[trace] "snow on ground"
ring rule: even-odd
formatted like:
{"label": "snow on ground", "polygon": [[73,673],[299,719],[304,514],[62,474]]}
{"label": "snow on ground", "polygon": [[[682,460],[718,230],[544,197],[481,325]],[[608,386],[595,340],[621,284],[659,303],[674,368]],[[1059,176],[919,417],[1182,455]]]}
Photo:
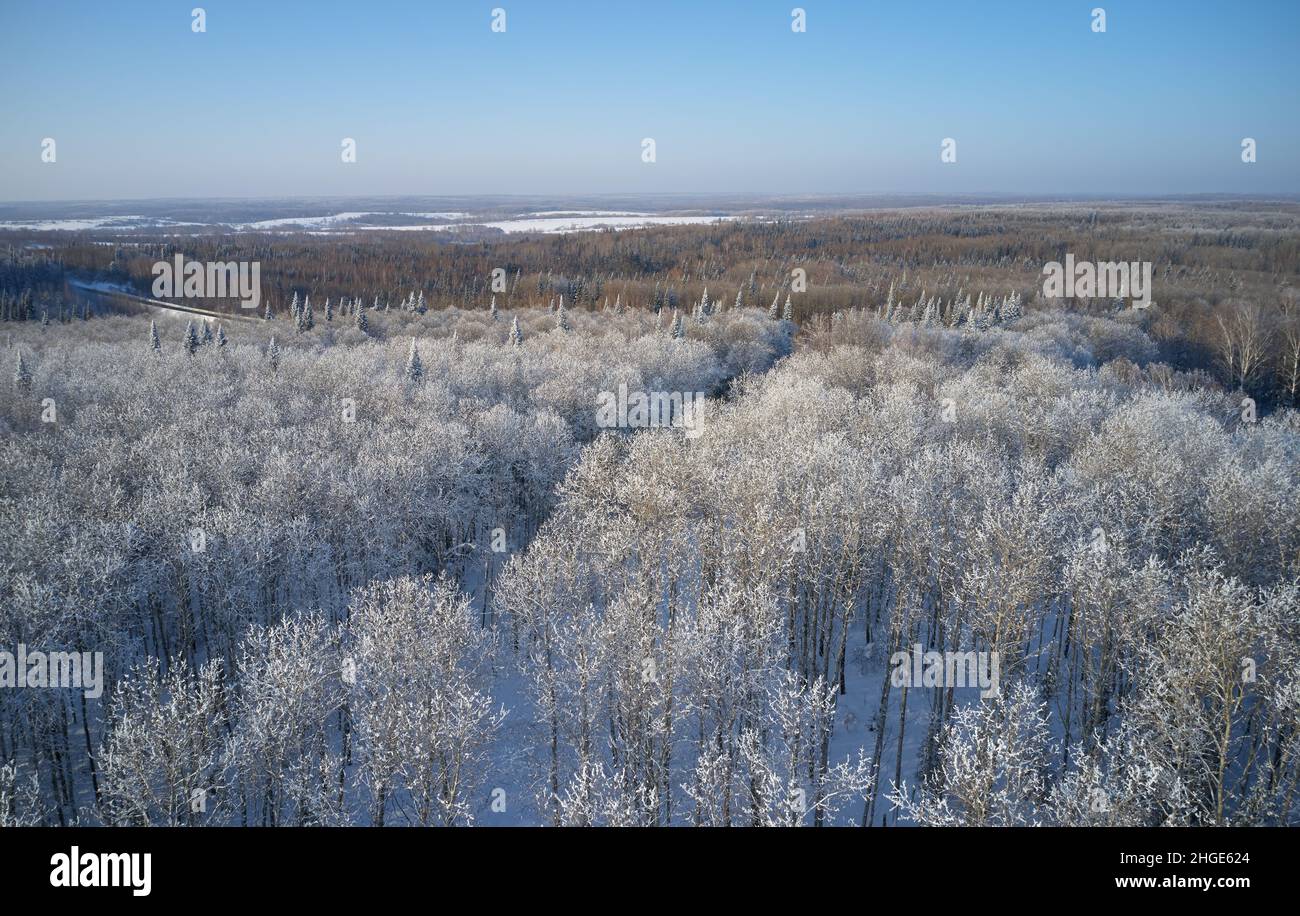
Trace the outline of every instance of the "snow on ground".
{"label": "snow on ground", "polygon": [[109,229],[124,229],[185,226],[202,226],[202,223],[176,221],[166,218],[134,215],[104,217],[46,220],[22,220],[0,221],[0,230],[35,231],[91,231]]}
{"label": "snow on ground", "polygon": [[550,211],[535,211],[526,215],[537,218],[565,216],[569,217],[592,216],[649,216],[654,215],[646,212],[634,211],[579,210],[554,210]]}
{"label": "snow on ground", "polygon": [[508,233],[527,232],[560,233],[596,229],[608,227],[618,229],[657,225],[675,225],[706,224],[734,218],[714,216],[641,216],[619,217],[600,216],[596,217],[526,218],[482,223],[486,228],[496,228]]}
{"label": "snow on ground", "polygon": [[[424,224],[410,227],[388,227],[381,225],[366,225],[361,222],[368,217],[406,216],[438,222],[444,222],[468,218],[470,213],[453,211],[441,212],[347,211],[329,215],[310,217],[287,217],[262,220],[245,223],[229,224],[233,228],[243,231],[256,231],[286,229],[371,229],[394,228],[436,229],[442,226]],[[345,225],[357,222],[359,225]]]}
{"label": "snow on ground", "polygon": [[[189,222],[141,215],[45,220],[0,220],[0,230],[89,232],[98,230],[189,228],[207,227],[244,232],[305,232],[322,235],[361,231],[439,231],[477,229],[496,229],[509,234],[530,232],[551,234],[606,229],[622,229],[648,226],[705,224],[737,218],[732,216],[655,214],[631,211],[576,210],[523,213],[504,219],[475,219],[475,214],[459,211],[410,212],[404,211],[345,211],[326,215],[281,217],[238,223],[210,222]],[[399,216],[423,221],[391,226],[373,218],[390,218]]]}

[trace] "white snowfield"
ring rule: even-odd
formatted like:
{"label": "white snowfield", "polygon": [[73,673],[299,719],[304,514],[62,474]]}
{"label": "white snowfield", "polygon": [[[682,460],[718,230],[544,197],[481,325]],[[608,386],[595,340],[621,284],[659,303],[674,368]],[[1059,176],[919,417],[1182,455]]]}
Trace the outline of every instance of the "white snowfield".
{"label": "white snowfield", "polygon": [[486,228],[496,228],[508,233],[530,232],[561,233],[609,228],[620,229],[662,225],[706,224],[735,218],[728,216],[660,216],[632,215],[628,216],[599,216],[536,218],[524,218],[483,223]]}
{"label": "white snowfield", "polygon": [[203,226],[203,223],[177,221],[165,218],[136,215],[50,220],[22,220],[0,221],[0,230],[37,231],[92,231],[108,229],[153,228],[162,228],[182,226]]}
{"label": "white snowfield", "polygon": [[[101,230],[140,229],[208,226],[242,232],[308,232],[314,234],[334,234],[361,231],[461,231],[487,228],[511,234],[532,232],[554,234],[611,228],[616,230],[653,226],[703,224],[736,219],[725,215],[701,215],[653,214],[640,212],[579,210],[526,213],[502,220],[474,220],[474,214],[457,211],[418,212],[394,211],[347,211],[321,216],[282,217],[238,223],[183,222],[167,218],[138,215],[69,219],[0,221],[0,230],[89,232]],[[371,217],[409,216],[423,222],[392,225],[376,222]]]}

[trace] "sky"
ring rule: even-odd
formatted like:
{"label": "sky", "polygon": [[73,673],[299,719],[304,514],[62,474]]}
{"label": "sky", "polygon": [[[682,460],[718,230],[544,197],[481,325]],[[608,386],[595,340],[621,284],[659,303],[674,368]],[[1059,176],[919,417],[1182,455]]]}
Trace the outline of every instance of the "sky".
{"label": "sky", "polygon": [[[358,1],[241,0],[0,0],[0,201],[207,197],[714,192],[781,194],[884,192],[1142,195],[1300,192],[1300,0],[1006,0],[653,0]],[[1256,140],[1256,162],[1242,163],[1242,139]],[[943,139],[955,139],[956,162],[941,162]],[[201,2],[207,31],[193,32],[192,10]],[[795,2],[805,11],[806,32],[792,31]],[[356,162],[342,162],[342,139],[355,140]],[[1092,9],[1105,8],[1106,32],[1094,32]],[[505,9],[505,32],[490,28],[497,7]],[[44,139],[54,139],[54,162],[42,162]],[[643,162],[644,139],[654,139],[655,162]]]}

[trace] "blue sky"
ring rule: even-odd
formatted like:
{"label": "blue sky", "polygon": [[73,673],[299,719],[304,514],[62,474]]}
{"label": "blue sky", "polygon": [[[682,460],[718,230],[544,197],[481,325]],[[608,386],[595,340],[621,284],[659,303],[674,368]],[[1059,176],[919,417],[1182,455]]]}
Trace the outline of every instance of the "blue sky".
{"label": "blue sky", "polygon": [[[389,2],[0,0],[0,200],[209,196],[687,192],[835,193],[883,191],[1139,194],[1300,192],[1300,1],[990,0],[801,0],[726,2],[517,0]],[[947,136],[957,140],[957,163],[940,162],[940,143]],[[1241,163],[1241,138],[1258,140],[1258,162]],[[357,163],[341,163],[340,140],[357,140]],[[508,13],[504,35],[489,30],[493,6]],[[791,32],[795,3],[807,10],[807,32]],[[206,9],[207,32],[191,32],[191,8]],[[1106,8],[1107,33],[1093,33],[1090,10]],[[39,161],[44,137],[57,140],[57,162]],[[657,162],[641,162],[641,140],[655,138]]]}

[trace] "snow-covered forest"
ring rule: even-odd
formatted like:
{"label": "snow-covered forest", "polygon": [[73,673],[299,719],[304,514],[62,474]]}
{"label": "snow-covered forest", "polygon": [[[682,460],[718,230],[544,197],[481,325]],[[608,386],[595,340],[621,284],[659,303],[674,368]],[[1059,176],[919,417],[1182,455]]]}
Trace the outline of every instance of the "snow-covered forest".
{"label": "snow-covered forest", "polygon": [[[729,295],[668,308],[589,307],[375,308],[375,299],[294,301],[291,314],[215,323],[168,313],[4,323],[7,393],[0,408],[0,646],[104,653],[102,697],[80,689],[0,690],[0,824],[1135,825],[1289,824],[1300,812],[1300,413],[1260,410],[1203,372],[1166,365],[1142,311],[1090,313],[992,292],[896,303],[892,287],[876,301],[798,327],[786,298],[736,306]],[[695,428],[601,429],[598,396],[618,389],[705,393]],[[995,689],[908,676],[912,650],[994,658]]]}

